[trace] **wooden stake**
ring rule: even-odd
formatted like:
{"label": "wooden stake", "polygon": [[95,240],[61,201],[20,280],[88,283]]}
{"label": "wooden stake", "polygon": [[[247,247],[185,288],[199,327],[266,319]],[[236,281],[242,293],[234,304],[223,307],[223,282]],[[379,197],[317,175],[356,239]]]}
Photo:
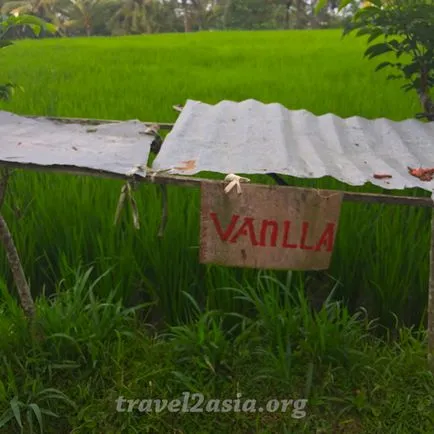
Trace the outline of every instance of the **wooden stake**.
{"label": "wooden stake", "polygon": [[168,205],[167,186],[164,184],[160,184],[161,193],[162,209],[162,217],[161,222],[158,233],[158,237],[162,238],[163,237],[165,228],[167,223],[168,215]]}
{"label": "wooden stake", "polygon": [[[14,241],[4,217],[0,213],[0,240],[4,247],[6,252],[8,262],[12,272],[13,277],[24,313],[28,319],[33,320],[35,313],[35,308],[33,299],[22,266]],[[2,174],[0,181],[0,209],[3,204],[5,197],[9,175],[9,171],[6,169]]]}

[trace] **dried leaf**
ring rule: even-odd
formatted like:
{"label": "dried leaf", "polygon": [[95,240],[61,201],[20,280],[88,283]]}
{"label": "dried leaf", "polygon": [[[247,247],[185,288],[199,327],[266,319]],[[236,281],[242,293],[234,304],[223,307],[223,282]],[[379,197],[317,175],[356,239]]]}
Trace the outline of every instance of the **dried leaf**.
{"label": "dried leaf", "polygon": [[434,168],[424,168],[418,167],[420,168],[414,168],[408,167],[408,170],[409,174],[420,179],[422,181],[430,181],[433,179],[434,175]]}
{"label": "dried leaf", "polygon": [[372,176],[376,179],[388,179],[392,178],[392,176],[387,174],[375,174]]}
{"label": "dried leaf", "polygon": [[179,167],[175,167],[176,170],[187,171],[194,170],[196,166],[196,161],[194,160],[189,160],[181,162],[186,166]]}

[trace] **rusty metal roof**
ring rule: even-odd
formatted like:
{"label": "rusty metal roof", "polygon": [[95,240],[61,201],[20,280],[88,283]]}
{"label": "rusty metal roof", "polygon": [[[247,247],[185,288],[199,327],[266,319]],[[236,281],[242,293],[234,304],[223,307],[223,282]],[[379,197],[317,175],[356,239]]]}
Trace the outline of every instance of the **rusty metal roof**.
{"label": "rusty metal roof", "polygon": [[[433,192],[434,181],[425,182],[409,174],[407,167],[434,167],[434,123],[424,123],[417,120],[407,120],[399,122],[383,119],[370,120],[358,117],[344,119],[331,114],[317,116],[305,110],[289,110],[279,104],[264,104],[254,100],[239,102],[223,101],[215,105],[188,100],[172,130],[165,140],[153,166],[155,170],[172,169],[170,173],[192,175],[202,171],[208,171],[221,173],[256,174],[272,172],[302,178],[317,178],[329,176],[353,186],[359,186],[369,182],[384,188],[401,190],[405,188],[418,187]],[[373,174],[391,174],[391,179],[374,179]]]}
{"label": "rusty metal roof", "polygon": [[[43,118],[31,119],[0,110],[0,162],[11,163],[19,166],[28,164],[44,166],[55,166],[60,168],[64,166],[70,166],[107,172],[116,174],[125,175],[137,165],[146,165],[148,158],[153,137],[143,134],[147,126],[136,120],[95,126],[89,126],[77,124],[63,124]],[[143,171],[136,173],[141,176],[147,176]]]}

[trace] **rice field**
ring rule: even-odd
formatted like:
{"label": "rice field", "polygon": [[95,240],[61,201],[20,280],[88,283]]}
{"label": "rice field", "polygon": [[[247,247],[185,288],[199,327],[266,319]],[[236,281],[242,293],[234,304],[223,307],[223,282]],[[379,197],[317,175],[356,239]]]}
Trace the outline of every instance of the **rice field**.
{"label": "rice field", "polygon": [[[385,80],[386,72],[374,72],[375,64],[363,58],[365,39],[341,38],[341,31],[293,31],[289,32],[226,32],[110,38],[27,40],[3,50],[0,59],[0,82],[13,80],[24,87],[25,93],[18,93],[10,103],[1,103],[0,108],[20,114],[113,119],[139,119],[145,121],[174,122],[177,114],[170,108],[190,98],[212,104],[225,99],[237,101],[252,98],[267,103],[278,102],[290,109],[306,109],[318,115],[330,112],[343,117],[358,115],[368,118],[385,117],[398,121],[410,117],[420,110],[416,96],[399,90],[400,82]],[[154,317],[175,324],[188,317],[190,308],[182,291],[189,292],[203,308],[241,311],[246,307],[221,287],[256,285],[259,272],[200,265],[198,261],[199,210],[198,191],[173,187],[169,188],[169,219],[164,238],[157,239],[161,210],[158,186],[141,185],[136,193],[142,228],[136,232],[127,213],[117,227],[112,224],[122,182],[90,178],[17,171],[12,177],[4,213],[14,234],[34,295],[53,292],[61,279],[73,279],[73,267],[93,265],[98,275],[110,270],[99,288],[103,296],[116,289],[131,303],[150,301],[155,302]],[[352,309],[365,305],[371,317],[379,317],[384,324],[394,323],[394,312],[403,322],[418,324],[423,321],[427,295],[430,228],[430,210],[406,207],[344,203],[332,267],[325,273],[295,273],[294,285],[305,290],[313,300],[323,300],[334,286],[337,298],[344,298]],[[296,185],[330,188],[348,188],[332,179],[292,181]],[[10,276],[3,256],[0,271],[2,276]],[[285,283],[286,273],[266,272]],[[267,178],[257,177],[258,182],[271,182]],[[367,186],[363,191],[381,191]],[[425,193],[403,192],[408,195]]]}

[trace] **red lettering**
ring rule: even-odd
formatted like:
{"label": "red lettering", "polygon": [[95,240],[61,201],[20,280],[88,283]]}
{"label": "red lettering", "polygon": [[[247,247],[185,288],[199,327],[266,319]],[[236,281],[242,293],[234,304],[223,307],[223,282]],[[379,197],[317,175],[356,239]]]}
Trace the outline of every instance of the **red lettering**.
{"label": "red lettering", "polygon": [[[255,218],[248,217],[244,217],[243,222],[237,231],[235,231],[237,223],[240,219],[239,215],[232,215],[231,220],[226,229],[223,229],[216,213],[211,212],[210,217],[213,222],[220,239],[225,242],[236,243],[240,236],[247,236],[253,246],[267,247],[267,236],[269,232],[269,247],[276,247],[279,234],[279,223],[274,220],[262,220],[259,236],[260,240],[257,240],[253,223]],[[284,248],[320,251],[324,246],[326,252],[331,252],[333,248],[335,231],[335,223],[328,223],[315,247],[306,244],[309,230],[309,221],[303,221],[301,231],[300,246],[290,242],[292,222],[286,219],[283,223],[283,232],[282,247]],[[267,230],[271,227],[271,232]]]}
{"label": "red lettering", "polygon": [[305,244],[309,227],[309,222],[303,221],[302,226],[302,232],[300,244],[300,248],[304,250],[312,250],[313,248],[313,246],[308,246]]}
{"label": "red lettering", "polygon": [[222,241],[227,241],[234,229],[236,224],[240,217],[239,215],[233,215],[229,224],[229,225],[225,231],[223,232],[222,228],[217,215],[217,214],[212,212],[211,211],[210,216],[215,226],[217,232]]}
{"label": "red lettering", "polygon": [[288,243],[289,233],[290,235],[291,222],[286,220],[286,221],[282,222],[284,223],[284,234],[283,238],[282,247],[287,248],[296,248],[298,247],[297,244],[290,244]]}
{"label": "red lettering", "polygon": [[258,245],[258,241],[256,239],[253,223],[254,219],[249,217],[245,217],[244,222],[235,234],[228,242],[235,243],[239,236],[243,235],[247,236],[247,234],[250,238],[251,243],[254,247]]}
{"label": "red lettering", "polygon": [[272,220],[263,220],[261,228],[260,237],[260,241],[259,245],[264,247],[265,245],[266,247],[266,236],[267,228],[271,225],[272,229],[270,240],[270,246],[275,247],[277,242],[278,230],[278,225],[276,221]]}
{"label": "red lettering", "polygon": [[328,223],[322,235],[315,248],[315,251],[319,251],[323,244],[324,245],[326,246],[326,250],[327,252],[331,252],[333,248],[334,235],[335,223]]}

